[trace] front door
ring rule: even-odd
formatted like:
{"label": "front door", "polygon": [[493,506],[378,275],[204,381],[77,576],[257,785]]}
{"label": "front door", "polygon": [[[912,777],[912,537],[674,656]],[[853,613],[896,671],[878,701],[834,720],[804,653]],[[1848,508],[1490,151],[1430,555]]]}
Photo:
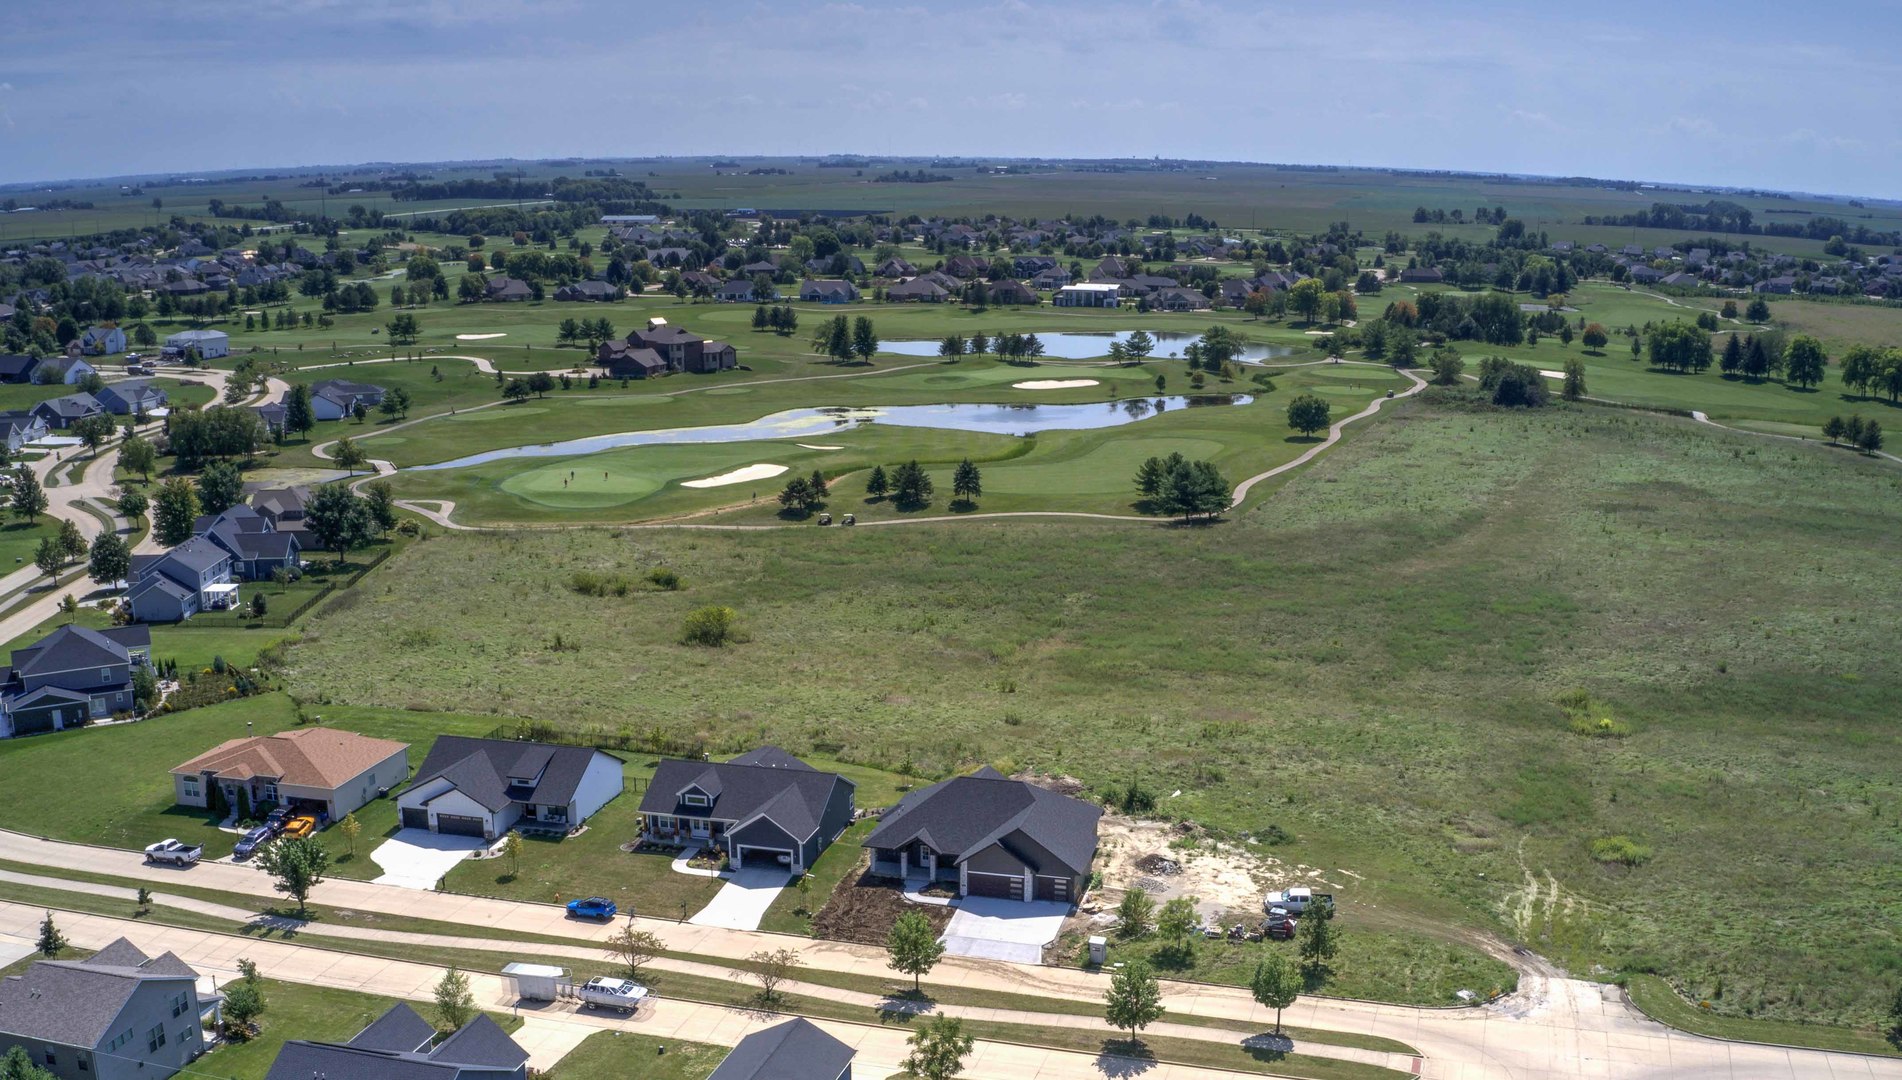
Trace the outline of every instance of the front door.
{"label": "front door", "polygon": [[691,819],[689,829],[690,836],[695,839],[700,840],[710,839],[711,829],[709,821],[705,819]]}

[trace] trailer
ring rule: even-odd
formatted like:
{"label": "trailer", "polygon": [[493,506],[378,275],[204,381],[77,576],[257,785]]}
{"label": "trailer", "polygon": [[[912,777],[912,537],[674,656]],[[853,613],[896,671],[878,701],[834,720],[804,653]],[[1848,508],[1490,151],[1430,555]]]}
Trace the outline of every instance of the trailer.
{"label": "trailer", "polygon": [[552,1002],[573,995],[573,984],[568,980],[565,969],[555,966],[516,962],[503,966],[501,973],[508,978],[517,998],[525,1001]]}

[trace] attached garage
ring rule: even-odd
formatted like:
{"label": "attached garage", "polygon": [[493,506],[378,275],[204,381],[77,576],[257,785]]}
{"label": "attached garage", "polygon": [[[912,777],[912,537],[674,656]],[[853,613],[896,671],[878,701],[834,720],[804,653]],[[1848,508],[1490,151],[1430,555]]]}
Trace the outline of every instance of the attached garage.
{"label": "attached garage", "polygon": [[791,867],[793,852],[786,849],[772,848],[749,845],[739,845],[735,850],[738,865],[742,868],[759,869],[768,869],[778,866]]}
{"label": "attached garage", "polygon": [[38,711],[16,713],[13,717],[13,730],[15,735],[27,735],[51,732],[55,729],[55,712],[51,710],[36,710]]}
{"label": "attached garage", "polygon": [[1037,876],[1035,880],[1035,899],[1041,901],[1070,902],[1073,898],[1071,892],[1071,880],[1065,877]]}
{"label": "attached garage", "polygon": [[441,834],[480,837],[484,837],[486,833],[484,818],[444,814],[437,814],[437,832]]}
{"label": "attached garage", "polygon": [[429,828],[428,811],[424,808],[411,808],[407,807],[402,809],[402,827],[426,830]]}
{"label": "attached garage", "polygon": [[972,871],[967,873],[966,894],[973,896],[1020,900],[1024,898],[1023,876],[986,873]]}

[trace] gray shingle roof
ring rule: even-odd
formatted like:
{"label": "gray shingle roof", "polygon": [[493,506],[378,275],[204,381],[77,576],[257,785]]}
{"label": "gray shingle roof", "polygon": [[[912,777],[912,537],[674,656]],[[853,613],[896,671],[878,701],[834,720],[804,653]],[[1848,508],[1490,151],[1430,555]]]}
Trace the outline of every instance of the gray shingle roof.
{"label": "gray shingle roof", "polygon": [[1018,830],[1062,861],[1071,872],[1086,870],[1097,846],[1096,828],[1103,811],[1095,805],[1005,777],[987,766],[971,776],[958,777],[907,794],[864,841],[866,847],[891,850],[919,840],[959,862]]}
{"label": "gray shingle roof", "polygon": [[[440,777],[491,811],[499,811],[514,802],[569,804],[594,756],[605,752],[587,748],[444,735],[437,738],[411,785],[412,790]],[[538,783],[532,788],[510,787],[507,778],[515,774],[525,756],[535,756],[545,751],[549,756]]]}
{"label": "gray shingle roof", "polygon": [[708,1080],[837,1080],[853,1060],[854,1050],[804,1018],[796,1018],[782,1024],[745,1036],[711,1075]]}
{"label": "gray shingle roof", "polygon": [[23,677],[49,672],[101,667],[129,662],[128,648],[150,645],[150,627],[135,624],[106,630],[95,630],[75,625],[63,626],[28,647],[13,651],[11,659],[14,671]]}
{"label": "gray shingle roof", "polygon": [[[347,1043],[339,1044],[295,1040],[284,1043],[265,1080],[307,1080],[320,1076],[336,1080],[453,1080],[465,1076],[494,1077],[498,1072],[518,1074],[529,1056],[485,1014],[479,1016],[433,1049],[427,1045],[434,1030],[406,1004],[398,1003]],[[402,1044],[419,1034],[422,1040],[405,1049]]]}
{"label": "gray shingle roof", "polygon": [[436,1034],[435,1028],[407,1005],[399,1002],[351,1039],[349,1045],[360,1048],[399,1052],[413,1052],[427,1046]]}
{"label": "gray shingle roof", "polygon": [[25,974],[0,980],[0,1032],[57,1044],[91,1048],[104,1041],[132,995],[147,981],[177,980],[189,987],[197,975],[171,952],[151,959],[124,939],[118,939],[94,956],[83,961],[42,961],[33,965]]}
{"label": "gray shingle roof", "polygon": [[[833,794],[841,784],[850,786],[852,782],[837,774],[818,771],[779,748],[767,745],[722,764],[668,758],[660,762],[639,806],[640,812],[745,822],[762,814],[797,840],[806,840],[818,830]],[[691,806],[678,801],[679,794],[691,785],[711,795],[712,807]]]}

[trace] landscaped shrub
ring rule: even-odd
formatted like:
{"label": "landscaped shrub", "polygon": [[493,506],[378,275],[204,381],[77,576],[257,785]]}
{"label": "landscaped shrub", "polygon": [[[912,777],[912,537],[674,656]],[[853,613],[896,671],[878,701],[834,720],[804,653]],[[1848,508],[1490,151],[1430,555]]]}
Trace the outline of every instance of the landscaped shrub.
{"label": "landscaped shrub", "polygon": [[677,591],[681,586],[681,580],[678,573],[667,567],[656,567],[648,572],[646,577],[649,582],[659,588],[666,591]]}
{"label": "landscaped shrub", "polygon": [[615,596],[624,597],[631,591],[632,583],[622,575],[583,570],[578,570],[571,575],[569,584],[571,589],[581,595],[599,597]]}
{"label": "landscaped shrub", "polygon": [[689,614],[684,622],[680,640],[682,644],[710,647],[721,647],[736,640],[735,631],[736,612],[730,607],[714,605],[697,609]]}

